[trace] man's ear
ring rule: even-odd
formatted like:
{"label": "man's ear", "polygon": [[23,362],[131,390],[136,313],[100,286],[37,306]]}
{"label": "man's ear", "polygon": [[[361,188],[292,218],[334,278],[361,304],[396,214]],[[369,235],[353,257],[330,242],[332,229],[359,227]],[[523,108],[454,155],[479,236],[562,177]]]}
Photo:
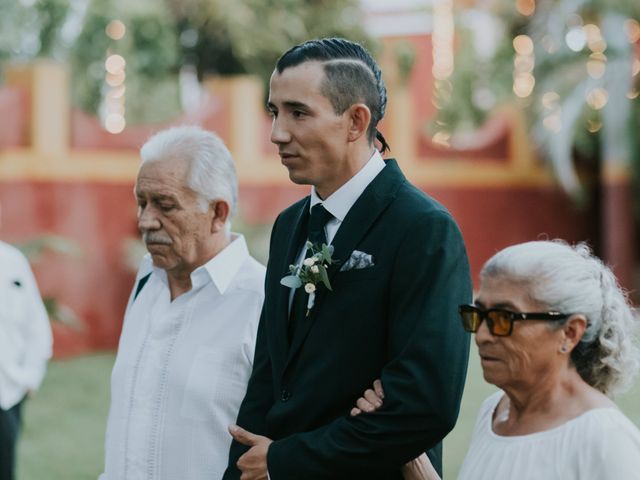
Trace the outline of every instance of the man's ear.
{"label": "man's ear", "polygon": [[369,109],[365,104],[358,103],[351,106],[346,113],[348,114],[349,122],[348,141],[353,142],[357,140],[367,133],[371,119],[371,113]]}
{"label": "man's ear", "polygon": [[563,332],[563,337],[561,351],[566,352],[572,351],[582,338],[587,327],[587,320],[585,316],[580,314],[576,314],[571,316],[567,321],[562,328]]}
{"label": "man's ear", "polygon": [[219,199],[210,202],[210,209],[212,209],[214,214],[211,220],[211,232],[216,233],[225,229],[228,220],[230,215],[230,206],[225,200]]}

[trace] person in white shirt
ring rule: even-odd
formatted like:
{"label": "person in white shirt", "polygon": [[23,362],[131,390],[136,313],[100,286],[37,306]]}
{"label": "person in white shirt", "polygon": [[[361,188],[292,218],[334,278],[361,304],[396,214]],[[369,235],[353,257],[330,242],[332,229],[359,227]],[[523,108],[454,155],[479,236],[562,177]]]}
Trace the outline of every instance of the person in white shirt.
{"label": "person in white shirt", "polygon": [[227,463],[230,441],[227,426],[235,420],[251,373],[257,327],[263,300],[264,267],[250,256],[244,238],[230,232],[229,220],[236,207],[237,181],[231,155],[218,137],[197,127],[177,127],[157,133],[140,149],[142,162],[135,188],[138,207],[138,225],[149,252],[142,263],[126,311],[118,352],[111,379],[111,401],[105,443],[105,469],[100,480],[221,479]]}
{"label": "person in white shirt", "polygon": [[[561,240],[528,242],[507,247],[488,260],[481,272],[481,285],[474,304],[459,306],[463,329],[476,334],[476,342],[485,380],[500,389],[482,403],[470,444],[459,474],[458,480],[628,480],[640,478],[640,429],[618,409],[613,400],[614,396],[632,384],[640,366],[640,350],[636,340],[637,317],[611,270],[592,254],[586,244],[571,246]],[[375,410],[383,403],[384,391],[378,382],[357,401],[353,415]],[[429,474],[430,465],[427,456],[423,455],[404,466],[404,480],[431,480],[439,477]]]}
{"label": "person in white shirt", "polygon": [[48,317],[27,259],[17,248],[0,241],[0,480],[10,480],[14,479],[16,443],[20,431],[21,409],[27,394],[38,389],[45,375],[47,361],[52,355],[52,335]]}

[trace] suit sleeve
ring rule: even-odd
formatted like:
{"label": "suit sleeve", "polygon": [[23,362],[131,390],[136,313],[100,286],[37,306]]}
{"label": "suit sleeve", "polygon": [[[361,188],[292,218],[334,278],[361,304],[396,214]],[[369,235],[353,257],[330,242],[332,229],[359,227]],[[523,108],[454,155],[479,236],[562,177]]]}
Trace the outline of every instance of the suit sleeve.
{"label": "suit sleeve", "polygon": [[[274,399],[271,363],[268,348],[267,331],[265,315],[265,306],[263,306],[257,333],[253,370],[248,384],[246,393],[239,410],[236,424],[255,434],[262,435],[266,433],[265,417],[267,413],[273,404]],[[247,446],[241,444],[234,439],[231,444],[230,448],[228,465],[223,477],[224,480],[237,479],[241,476],[236,466],[238,459],[248,450]],[[275,233],[271,235],[270,258],[272,258],[271,251],[273,247]],[[277,218],[273,228],[274,232],[278,221]],[[269,278],[269,271],[268,267],[266,285]],[[265,296],[265,303],[269,300]]]}
{"label": "suit sleeve", "polygon": [[467,258],[461,235],[453,220],[446,212],[438,210],[422,214],[408,229],[396,254],[392,273],[388,325],[388,361],[380,374],[385,391],[384,406],[376,412],[355,417],[344,416],[316,430],[290,436],[271,444],[268,454],[268,467],[272,480],[297,479],[362,478],[366,474],[400,466],[440,442],[455,425],[462,395],[468,359],[469,335],[462,329],[457,313],[457,305],[471,301],[471,283]]}

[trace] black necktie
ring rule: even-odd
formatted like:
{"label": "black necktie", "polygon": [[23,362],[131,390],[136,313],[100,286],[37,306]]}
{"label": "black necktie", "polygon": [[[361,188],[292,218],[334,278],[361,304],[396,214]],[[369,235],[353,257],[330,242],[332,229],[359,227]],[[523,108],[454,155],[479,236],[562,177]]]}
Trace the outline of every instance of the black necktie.
{"label": "black necktie", "polygon": [[[330,219],[334,218],[332,214],[326,210],[322,204],[318,202],[311,210],[308,226],[308,240],[316,247],[320,247],[324,244],[327,244],[327,238],[325,232],[325,225]],[[291,308],[288,330],[289,342],[291,343],[294,335],[296,326],[307,313],[307,305],[309,296],[305,291],[303,285],[295,291]],[[305,258],[311,257],[312,253],[310,247],[306,252]]]}
{"label": "black necktie", "polygon": [[[325,226],[328,221],[333,218],[332,214],[326,210],[324,206],[320,203],[317,203],[311,210],[309,221],[308,234],[308,240],[320,248],[323,243],[327,244],[327,238],[325,232]],[[307,257],[311,255],[309,249],[307,252]]]}

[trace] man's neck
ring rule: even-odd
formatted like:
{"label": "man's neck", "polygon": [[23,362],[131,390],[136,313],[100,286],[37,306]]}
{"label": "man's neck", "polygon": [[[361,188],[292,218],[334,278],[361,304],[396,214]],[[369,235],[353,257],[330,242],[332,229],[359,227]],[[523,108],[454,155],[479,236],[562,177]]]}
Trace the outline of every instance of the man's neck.
{"label": "man's neck", "polygon": [[231,235],[227,232],[221,233],[215,237],[213,242],[207,250],[208,254],[202,255],[199,261],[195,262],[193,266],[174,271],[166,271],[169,288],[172,301],[191,290],[192,286],[191,277],[192,272],[201,266],[205,265],[219,253],[227,247],[231,241]]}
{"label": "man's neck", "polygon": [[368,149],[360,148],[349,153],[346,160],[344,161],[342,170],[339,175],[336,175],[334,182],[324,185],[315,185],[316,193],[321,199],[325,200],[357,174],[368,162],[374,154],[375,150],[374,146],[368,146]]}
{"label": "man's neck", "polygon": [[190,291],[192,287],[192,285],[190,273],[186,275],[174,275],[167,272],[167,278],[169,286],[171,302],[180,296]]}

